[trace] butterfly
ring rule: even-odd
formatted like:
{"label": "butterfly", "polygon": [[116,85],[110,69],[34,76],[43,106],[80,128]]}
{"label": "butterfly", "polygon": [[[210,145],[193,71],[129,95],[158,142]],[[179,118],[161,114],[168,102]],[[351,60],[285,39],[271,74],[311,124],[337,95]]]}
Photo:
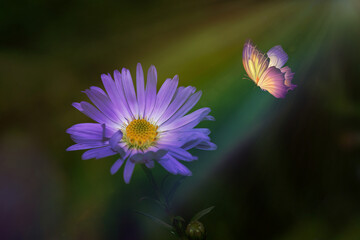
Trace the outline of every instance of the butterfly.
{"label": "butterfly", "polygon": [[250,79],[252,79],[262,90],[267,91],[275,97],[278,98],[284,98],[287,92],[296,88],[297,86],[291,83],[294,74],[288,66],[283,67],[288,60],[288,56],[285,52],[280,45],[278,45],[272,48],[265,54],[260,51],[249,39],[244,45],[243,54],[243,64],[246,72]]}

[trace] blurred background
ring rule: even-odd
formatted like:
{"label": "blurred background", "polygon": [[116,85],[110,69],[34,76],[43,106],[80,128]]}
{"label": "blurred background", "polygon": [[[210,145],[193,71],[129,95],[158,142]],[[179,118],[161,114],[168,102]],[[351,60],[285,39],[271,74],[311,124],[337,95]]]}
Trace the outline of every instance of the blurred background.
{"label": "blurred background", "polygon": [[[174,198],[174,212],[188,220],[199,210],[214,205],[215,210],[201,219],[208,232],[208,239],[223,239],[320,240],[324,239],[347,240],[360,239],[360,83],[359,50],[360,2],[356,0],[304,1],[132,1],[95,0],[55,1],[37,0],[33,1],[1,1],[0,7],[0,239],[113,239],[132,240],[175,239],[165,229],[143,216],[136,214],[135,210],[146,212],[161,218],[165,217],[160,208],[150,202],[138,200],[143,196],[152,194],[151,187],[140,167],[136,167],[130,184],[123,183],[122,170],[112,176],[109,169],[116,157],[85,161],[81,160],[82,151],[66,152],[66,148],[74,143],[64,131],[75,123],[92,121],[72,107],[71,102],[88,100],[81,91],[91,86],[101,86],[100,75],[124,67],[129,68],[134,75],[137,62],[141,62],[146,70],[152,63],[157,67],[159,83],[176,74],[180,76],[180,86],[192,85],[203,91],[203,96],[194,109],[210,105],[215,122],[200,123],[212,131],[211,138],[219,147],[214,152],[194,151],[200,160],[187,164],[194,176],[185,179]],[[288,66],[296,73],[293,82],[299,86],[284,99],[277,99],[256,87],[252,81],[244,79],[245,73],[242,63],[242,48],[246,39],[252,39],[263,52],[280,43],[289,56]],[[153,171],[155,178],[160,182],[167,172],[157,164]],[[169,183],[176,180],[178,176],[169,176]]]}

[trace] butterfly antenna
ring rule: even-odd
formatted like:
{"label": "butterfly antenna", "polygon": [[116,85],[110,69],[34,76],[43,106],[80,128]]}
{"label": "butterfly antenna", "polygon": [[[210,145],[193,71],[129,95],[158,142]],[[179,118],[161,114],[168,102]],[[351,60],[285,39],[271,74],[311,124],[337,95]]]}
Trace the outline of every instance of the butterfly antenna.
{"label": "butterfly antenna", "polygon": [[242,79],[251,80],[245,73]]}

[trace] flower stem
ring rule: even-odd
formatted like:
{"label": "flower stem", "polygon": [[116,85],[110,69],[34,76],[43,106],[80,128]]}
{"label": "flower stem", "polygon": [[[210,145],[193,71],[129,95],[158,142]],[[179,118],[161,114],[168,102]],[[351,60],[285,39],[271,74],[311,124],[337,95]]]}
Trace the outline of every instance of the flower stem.
{"label": "flower stem", "polygon": [[[173,228],[173,232],[179,239],[180,240],[189,240],[185,233],[184,234],[185,229],[186,228],[182,229],[185,225],[183,226],[179,225],[179,217],[176,217],[171,213],[170,206],[169,202],[165,195],[161,190],[158,185],[153,175],[151,170],[147,168],[144,164],[140,164],[145,174],[150,182],[152,186],[156,196],[156,200],[162,205],[170,221]],[[180,216],[180,219],[184,222],[181,224],[185,224],[185,220],[183,220]],[[180,231],[179,229],[180,226]]]}
{"label": "flower stem", "polygon": [[143,170],[154,189],[157,199],[157,200],[161,201],[161,195],[160,190],[151,171],[143,164],[141,164]]}
{"label": "flower stem", "polygon": [[165,211],[169,218],[172,219],[173,216],[172,215],[170,212],[170,207],[163,193],[161,192],[159,187],[151,171],[143,164],[141,164],[142,168],[148,179],[153,187],[157,200],[162,204],[165,209]]}

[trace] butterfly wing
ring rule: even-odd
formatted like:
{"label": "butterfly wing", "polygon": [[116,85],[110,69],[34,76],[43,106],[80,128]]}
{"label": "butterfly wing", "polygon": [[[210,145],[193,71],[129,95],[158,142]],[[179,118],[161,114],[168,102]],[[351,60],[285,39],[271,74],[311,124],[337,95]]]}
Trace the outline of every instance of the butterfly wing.
{"label": "butterfly wing", "polygon": [[294,74],[295,73],[291,72],[291,68],[287,66],[285,67],[284,67],[280,69],[282,73],[284,73],[285,82],[284,82],[285,84],[288,88],[288,90],[292,90],[296,88],[298,86],[293,84],[292,85],[291,81],[293,78]]}
{"label": "butterfly wing", "polygon": [[267,91],[277,98],[284,98],[287,92],[288,88],[285,84],[284,82],[285,80],[284,73],[281,72],[281,70],[273,66],[272,66],[265,71],[259,80],[258,85],[262,90],[266,90]]}
{"label": "butterfly wing", "polygon": [[243,64],[246,72],[251,79],[257,84],[261,76],[268,67],[269,63],[269,61],[265,54],[264,54],[258,50],[250,40],[244,44],[243,55]]}
{"label": "butterfly wing", "polygon": [[267,52],[267,56],[268,56],[270,60],[269,67],[274,66],[279,69],[284,66],[288,59],[288,55],[287,54],[280,45],[277,45],[272,48]]}

